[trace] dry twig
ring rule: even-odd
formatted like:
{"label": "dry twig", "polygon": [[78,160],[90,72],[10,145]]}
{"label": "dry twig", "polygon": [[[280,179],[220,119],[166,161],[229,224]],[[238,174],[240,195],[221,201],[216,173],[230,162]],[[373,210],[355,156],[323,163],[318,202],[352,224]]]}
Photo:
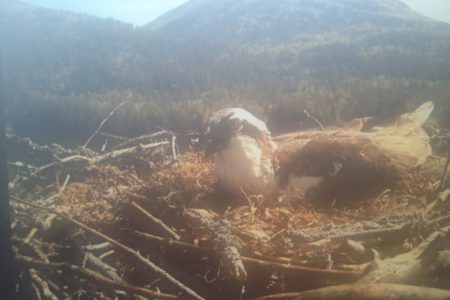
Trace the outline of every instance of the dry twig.
{"label": "dry twig", "polygon": [[102,120],[102,121],[94,132],[86,141],[83,145],[82,148],[86,148],[87,146],[91,141],[99,132],[106,122],[107,120],[113,116],[115,112],[128,102],[123,102],[118,105],[107,115],[105,119]]}
{"label": "dry twig", "polygon": [[167,233],[173,238],[176,240],[180,240],[180,236],[176,233],[163,222],[159,219],[155,217],[149,212],[143,208],[133,201],[132,203],[131,201],[131,205],[149,219],[155,224],[157,225]]}
{"label": "dry twig", "polygon": [[148,267],[156,273],[162,276],[186,293],[192,297],[196,299],[205,299],[200,296],[194,291],[176,279],[171,275],[167,272],[149,260],[145,258],[136,251],[130,248],[106,235],[62,213],[56,211],[52,209],[35,204],[12,197],[13,200],[20,203],[25,204],[38,209],[47,211],[53,213],[75,225],[82,228],[100,238],[110,243],[125,252],[131,255]]}
{"label": "dry twig", "polygon": [[177,299],[177,296],[169,294],[162,293],[144,288],[139,287],[130,285],[124,282],[120,282],[106,277],[96,272],[89,269],[77,266],[64,263],[53,263],[34,260],[28,257],[20,256],[16,256],[16,262],[21,266],[27,268],[31,268],[48,271],[63,270],[74,273],[95,281],[99,283],[110,287],[114,289],[121,289],[133,293],[149,297],[155,297],[159,299]]}

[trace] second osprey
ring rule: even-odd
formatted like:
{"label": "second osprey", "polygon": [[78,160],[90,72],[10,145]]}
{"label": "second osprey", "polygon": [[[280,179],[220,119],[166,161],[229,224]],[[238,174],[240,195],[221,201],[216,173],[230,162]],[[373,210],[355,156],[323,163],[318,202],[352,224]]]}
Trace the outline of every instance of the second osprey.
{"label": "second osprey", "polygon": [[262,195],[268,200],[275,198],[279,189],[288,187],[302,190],[315,204],[326,205],[333,203],[340,205],[347,205],[376,196],[388,188],[393,187],[401,174],[423,163],[431,153],[428,134],[421,127],[431,114],[434,106],[432,102],[426,102],[413,112],[398,116],[395,121],[386,126],[373,128],[369,131],[361,131],[362,126],[355,126],[338,129],[289,133],[272,139],[271,134],[264,122],[242,108],[229,108],[218,111],[209,120],[206,132],[207,144],[207,152],[214,155],[216,172],[221,185],[233,194],[251,194]]}

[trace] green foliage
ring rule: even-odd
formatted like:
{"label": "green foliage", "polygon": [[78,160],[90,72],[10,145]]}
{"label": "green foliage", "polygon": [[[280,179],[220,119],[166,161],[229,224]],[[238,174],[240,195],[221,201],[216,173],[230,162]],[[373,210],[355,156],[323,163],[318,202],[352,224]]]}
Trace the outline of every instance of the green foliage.
{"label": "green foliage", "polygon": [[275,132],[311,127],[316,125],[303,113],[305,109],[328,126],[359,116],[384,114],[405,111],[426,100],[431,100],[437,103],[437,116],[444,125],[449,126],[450,104],[450,26],[420,17],[397,1],[373,0],[362,3],[355,0],[326,1],[292,0],[279,1],[259,0],[256,8],[253,0],[231,1],[195,0],[144,28],[137,28],[120,22],[65,12],[42,9],[13,1],[0,2],[0,47],[4,60],[3,72],[9,124],[16,132],[48,142],[80,143],[91,134],[98,124],[119,102],[130,101],[107,124],[105,131],[120,135],[133,136],[162,128],[178,131],[201,130],[210,112],[228,106],[242,106],[266,120]]}

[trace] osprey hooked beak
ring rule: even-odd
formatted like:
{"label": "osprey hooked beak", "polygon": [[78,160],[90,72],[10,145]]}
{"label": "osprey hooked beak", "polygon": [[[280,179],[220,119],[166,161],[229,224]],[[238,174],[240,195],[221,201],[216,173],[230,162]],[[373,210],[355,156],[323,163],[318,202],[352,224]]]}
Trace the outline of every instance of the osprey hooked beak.
{"label": "osprey hooked beak", "polygon": [[211,159],[212,155],[218,151],[226,145],[225,143],[216,137],[211,136],[209,133],[205,132],[202,137],[201,142],[203,148],[205,153],[205,157],[209,159],[210,157]]}
{"label": "osprey hooked beak", "polygon": [[215,153],[225,148],[230,140],[232,136],[236,135],[240,131],[241,131],[243,126],[241,120],[235,119],[226,118],[226,123],[223,119],[218,123],[213,122],[209,122],[208,126],[202,137],[201,142],[205,151],[205,155],[208,159]]}

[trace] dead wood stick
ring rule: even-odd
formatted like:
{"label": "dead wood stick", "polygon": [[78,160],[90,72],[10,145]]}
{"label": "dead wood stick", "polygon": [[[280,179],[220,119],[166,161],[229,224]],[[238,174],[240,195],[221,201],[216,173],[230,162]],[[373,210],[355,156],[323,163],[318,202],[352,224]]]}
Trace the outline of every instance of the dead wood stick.
{"label": "dead wood stick", "polygon": [[140,145],[128,148],[113,151],[103,155],[97,157],[92,160],[93,163],[101,163],[108,160],[112,159],[116,159],[124,155],[133,153],[138,150],[152,149],[155,148],[169,144],[169,142],[167,141],[161,141],[163,142],[149,143],[151,144]]}
{"label": "dead wood stick", "polygon": [[36,169],[36,166],[35,166],[22,162],[19,161],[13,162],[8,161],[7,164],[9,166],[14,167],[18,169],[26,169],[26,171],[28,171]]}
{"label": "dead wood stick", "polygon": [[106,136],[105,141],[102,147],[101,148],[100,152],[103,153],[105,152],[106,148],[108,145],[109,140]]}
{"label": "dead wood stick", "polygon": [[56,299],[70,299],[70,295],[63,290],[62,291],[63,285],[62,287],[56,284],[52,281],[47,278],[46,281],[48,285],[53,292],[58,298]]}
{"label": "dead wood stick", "polygon": [[51,228],[52,225],[54,220],[56,219],[56,215],[55,214],[51,214],[43,221],[42,226],[43,230],[47,230]]}
{"label": "dead wood stick", "polygon": [[132,145],[146,143],[148,143],[148,141],[152,141],[158,138],[164,137],[167,136],[173,136],[173,133],[163,130],[155,133],[149,134],[148,134],[132,138],[125,142],[113,147],[112,150],[116,150],[131,146]]}
{"label": "dead wood stick", "polygon": [[[330,270],[307,267],[296,265],[273,262],[242,256],[241,257],[242,261],[246,264],[251,264],[263,267],[276,269],[286,271],[294,271],[309,274],[320,275],[324,275],[339,278],[359,278],[364,273],[360,270],[354,270],[350,271],[346,270]],[[203,251],[212,251],[207,248],[201,247],[187,243],[178,241],[165,239],[160,237],[138,231],[134,231],[135,234],[148,240],[161,243],[162,244],[169,247],[179,247],[192,250]]]}
{"label": "dead wood stick", "polygon": [[311,300],[317,299],[326,300],[382,300],[386,299],[395,300],[401,300],[405,299],[412,300],[439,300],[450,299],[450,291],[441,289],[397,284],[342,284],[344,285],[331,286],[303,292],[293,293],[287,293],[271,295],[255,298],[253,300]]}
{"label": "dead wood stick", "polygon": [[104,253],[99,256],[100,259],[104,259],[106,257],[111,255],[115,253],[115,251],[113,250],[109,250],[111,251],[108,251]]}
{"label": "dead wood stick", "polygon": [[439,218],[427,221],[423,223],[419,222],[411,222],[407,223],[397,226],[389,228],[376,229],[370,230],[351,232],[338,235],[330,236],[329,238],[316,241],[309,244],[322,244],[328,242],[332,240],[346,240],[344,239],[361,240],[379,238],[400,238],[408,235],[412,232],[412,228],[415,228],[422,225],[423,227],[428,228],[437,224],[441,224],[450,221],[450,214]]}
{"label": "dead wood stick", "polygon": [[411,228],[411,224],[406,224],[398,226],[391,228],[386,228],[370,230],[352,232],[339,235],[332,236],[328,239],[332,240],[349,239],[356,240],[369,239],[374,238],[387,237],[391,238],[394,236],[398,237],[399,236],[404,236],[409,232]]}
{"label": "dead wood stick", "polygon": [[136,251],[130,248],[106,235],[76,220],[66,215],[55,210],[22,200],[12,196],[13,201],[28,205],[35,208],[48,211],[53,213],[75,225],[80,227],[100,238],[110,243],[118,248],[134,257],[155,272],[165,278],[173,284],[189,295],[196,299],[205,299],[176,279],[166,271],[155,264],[148,259],[145,258]]}
{"label": "dead wood stick", "polygon": [[353,240],[357,241],[364,240],[380,238],[396,239],[404,237],[410,235],[411,229],[418,224],[411,223],[408,223],[389,228],[376,229],[359,231],[352,232],[341,234],[335,235],[308,243],[307,245],[304,245],[304,247],[308,247],[311,245],[322,246],[332,242],[332,241]]}
{"label": "dead wood stick", "polygon": [[66,188],[71,176],[69,175],[71,174],[67,174],[64,182],[59,191],[59,197],[61,197]]}
{"label": "dead wood stick", "polygon": [[21,137],[11,133],[6,133],[6,139],[8,152],[12,154],[20,153],[22,157],[33,157],[33,159],[37,159],[40,161],[50,161],[54,159],[55,152],[59,155],[70,155],[71,151],[66,149],[60,145],[55,144],[49,145],[42,145],[35,143],[30,139]]}
{"label": "dead wood stick", "polygon": [[[18,244],[17,250],[16,253],[19,253],[24,252],[29,253],[31,252],[40,259],[47,262],[49,261],[47,254],[41,248],[36,242],[36,240],[32,240],[29,242],[26,241],[21,238],[16,236],[16,235],[11,236],[13,242]],[[24,251],[21,250],[25,247]]]}
{"label": "dead wood stick", "polygon": [[433,226],[441,226],[441,224],[445,224],[449,222],[450,220],[450,215],[446,215],[426,222],[425,225],[429,228]]}
{"label": "dead wood stick", "polygon": [[36,169],[35,171],[31,173],[31,176],[35,176],[44,171],[56,166],[62,165],[69,162],[75,161],[84,162],[88,162],[88,163],[92,162],[92,159],[84,156],[78,155],[73,155],[66,157],[57,161],[52,162],[37,168]]}
{"label": "dead wood stick", "polygon": [[176,146],[176,138],[175,134],[172,138],[172,152],[173,160],[176,161],[178,160]]}
{"label": "dead wood stick", "polygon": [[307,117],[311,119],[318,125],[321,130],[325,130],[325,129],[321,122],[315,117],[308,112],[309,111],[305,109],[304,112],[307,116]]}
{"label": "dead wood stick", "polygon": [[112,249],[112,245],[108,242],[105,242],[103,243],[91,245],[82,246],[81,249],[85,251],[94,252],[103,252],[108,251]]}
{"label": "dead wood stick", "polygon": [[[45,220],[41,222],[40,226],[42,230],[43,229],[46,230],[51,227],[52,222],[55,217],[55,215],[53,214],[49,214]],[[25,244],[29,243],[33,238],[38,231],[38,229],[37,227],[33,227],[30,231],[25,239]],[[52,200],[57,197],[58,197],[58,194],[55,194],[42,201],[44,202],[48,202]],[[67,182],[67,177],[66,180]]]}
{"label": "dead wood stick", "polygon": [[424,258],[428,258],[431,256],[436,256],[439,251],[444,250],[448,247],[449,243],[450,231],[450,225],[443,227],[428,236],[420,245],[416,247],[417,252],[421,252],[416,257],[422,259]]}
{"label": "dead wood stick", "polygon": [[155,217],[149,212],[143,208],[133,201],[131,203],[132,206],[148,218],[155,224],[157,225],[167,233],[173,238],[176,240],[180,240],[180,236],[176,233],[163,222],[159,219]]}
{"label": "dead wood stick", "polygon": [[384,283],[415,284],[421,282],[422,277],[426,276],[429,271],[427,261],[436,257],[439,251],[445,249],[450,233],[450,225],[437,231],[430,235],[419,245],[408,252],[389,258],[382,260],[377,259],[374,264],[375,268],[358,280],[358,283]]}
{"label": "dead wood stick", "polygon": [[124,282],[124,280],[117,274],[117,270],[112,267],[104,262],[93,254],[88,252],[87,254],[86,252],[86,259],[87,265],[96,270],[105,276],[118,282]]}
{"label": "dead wood stick", "polygon": [[39,287],[34,283],[36,282],[31,282],[31,287],[37,300],[42,300],[42,298],[41,294],[39,290]]}
{"label": "dead wood stick", "polygon": [[440,179],[440,182],[438,190],[439,192],[444,190],[445,180],[447,175],[447,171],[449,167],[450,161],[450,150],[449,152],[448,150],[447,157],[444,169]]}
{"label": "dead wood stick", "polygon": [[104,125],[105,124],[107,120],[113,116],[115,112],[128,102],[122,102],[113,109],[99,125],[92,135],[89,137],[83,145],[82,148],[86,148],[87,146],[91,141],[98,133]]}
{"label": "dead wood stick", "polygon": [[123,140],[127,141],[131,139],[126,137],[125,137],[111,134],[103,132],[99,132],[96,134],[110,138],[116,139],[119,140]]}
{"label": "dead wood stick", "polygon": [[74,162],[78,163],[77,167],[80,169],[87,164],[93,164],[102,163],[109,160],[116,160],[122,156],[133,153],[141,149],[143,150],[156,148],[165,145],[169,143],[167,140],[162,142],[154,143],[132,147],[111,152],[91,158],[89,157],[77,155],[72,155],[36,168],[34,172],[31,173],[32,176],[36,176],[41,173],[49,169],[64,165],[70,162]]}
{"label": "dead wood stick", "polygon": [[132,193],[125,190],[126,191],[123,191],[124,194],[130,197],[141,200],[144,200],[148,199],[144,196],[137,194]]}
{"label": "dead wood stick", "polygon": [[271,236],[270,237],[268,241],[266,242],[269,242],[273,240],[280,235],[287,231],[289,229],[286,227],[282,229],[277,232]]}
{"label": "dead wood stick", "polygon": [[[65,180],[63,184],[59,190],[58,194],[56,194],[44,200],[44,202],[48,202],[54,199],[59,197],[60,198],[62,197],[65,190],[71,177],[70,174],[67,174]],[[48,230],[52,227],[53,223],[53,222],[56,218],[56,215],[54,214],[49,214],[46,219],[42,222],[42,229],[44,230]]]}
{"label": "dead wood stick", "polygon": [[64,270],[70,272],[77,274],[99,283],[106,285],[115,289],[119,289],[124,290],[128,292],[137,294],[149,297],[161,299],[177,299],[177,296],[169,294],[162,293],[144,288],[131,285],[124,282],[119,282],[108,278],[96,272],[89,269],[80,267],[75,265],[71,265],[66,263],[52,263],[34,260],[31,258],[23,256],[16,256],[15,260],[20,266],[28,268],[33,268],[46,271]]}
{"label": "dead wood stick", "polygon": [[139,231],[133,231],[133,233],[140,237],[142,237],[147,240],[157,242],[166,246],[172,247],[176,247],[198,251],[210,251],[208,248],[197,246],[196,245],[184,242],[168,239],[157,236],[147,233]]}
{"label": "dead wood stick", "polygon": [[358,278],[364,274],[361,270],[346,270],[326,269],[322,269],[310,267],[279,263],[275,262],[271,262],[253,258],[247,257],[241,257],[243,262],[247,264],[252,264],[268,268],[281,270],[286,271],[292,271],[299,272],[307,274],[325,276],[329,278],[334,278],[342,280],[345,279],[354,279]]}
{"label": "dead wood stick", "polygon": [[24,241],[25,244],[28,244],[31,240],[38,231],[39,230],[35,227],[33,227],[30,231],[26,237]]}
{"label": "dead wood stick", "polygon": [[239,281],[245,280],[247,277],[247,271],[246,271],[239,252],[239,240],[232,232],[228,224],[226,224],[217,219],[215,214],[202,209],[190,209],[185,212],[185,215],[188,219],[190,223],[194,224],[209,233],[212,237],[212,243],[219,257],[222,270],[224,270],[230,275],[232,279]]}
{"label": "dead wood stick", "polygon": [[43,296],[46,298],[44,299],[53,300],[58,300],[58,297],[51,291],[47,282],[40,277],[34,269],[30,269],[29,271],[30,275],[31,278],[36,285],[39,286]]}
{"label": "dead wood stick", "polygon": [[222,270],[225,270],[234,280],[241,281],[247,279],[247,271],[246,271],[239,252],[239,247],[240,241],[232,232],[228,224],[226,224],[220,221],[217,214],[201,209],[188,209],[185,213],[189,223],[196,224],[196,226],[209,233],[212,237],[212,243],[220,260]]}

